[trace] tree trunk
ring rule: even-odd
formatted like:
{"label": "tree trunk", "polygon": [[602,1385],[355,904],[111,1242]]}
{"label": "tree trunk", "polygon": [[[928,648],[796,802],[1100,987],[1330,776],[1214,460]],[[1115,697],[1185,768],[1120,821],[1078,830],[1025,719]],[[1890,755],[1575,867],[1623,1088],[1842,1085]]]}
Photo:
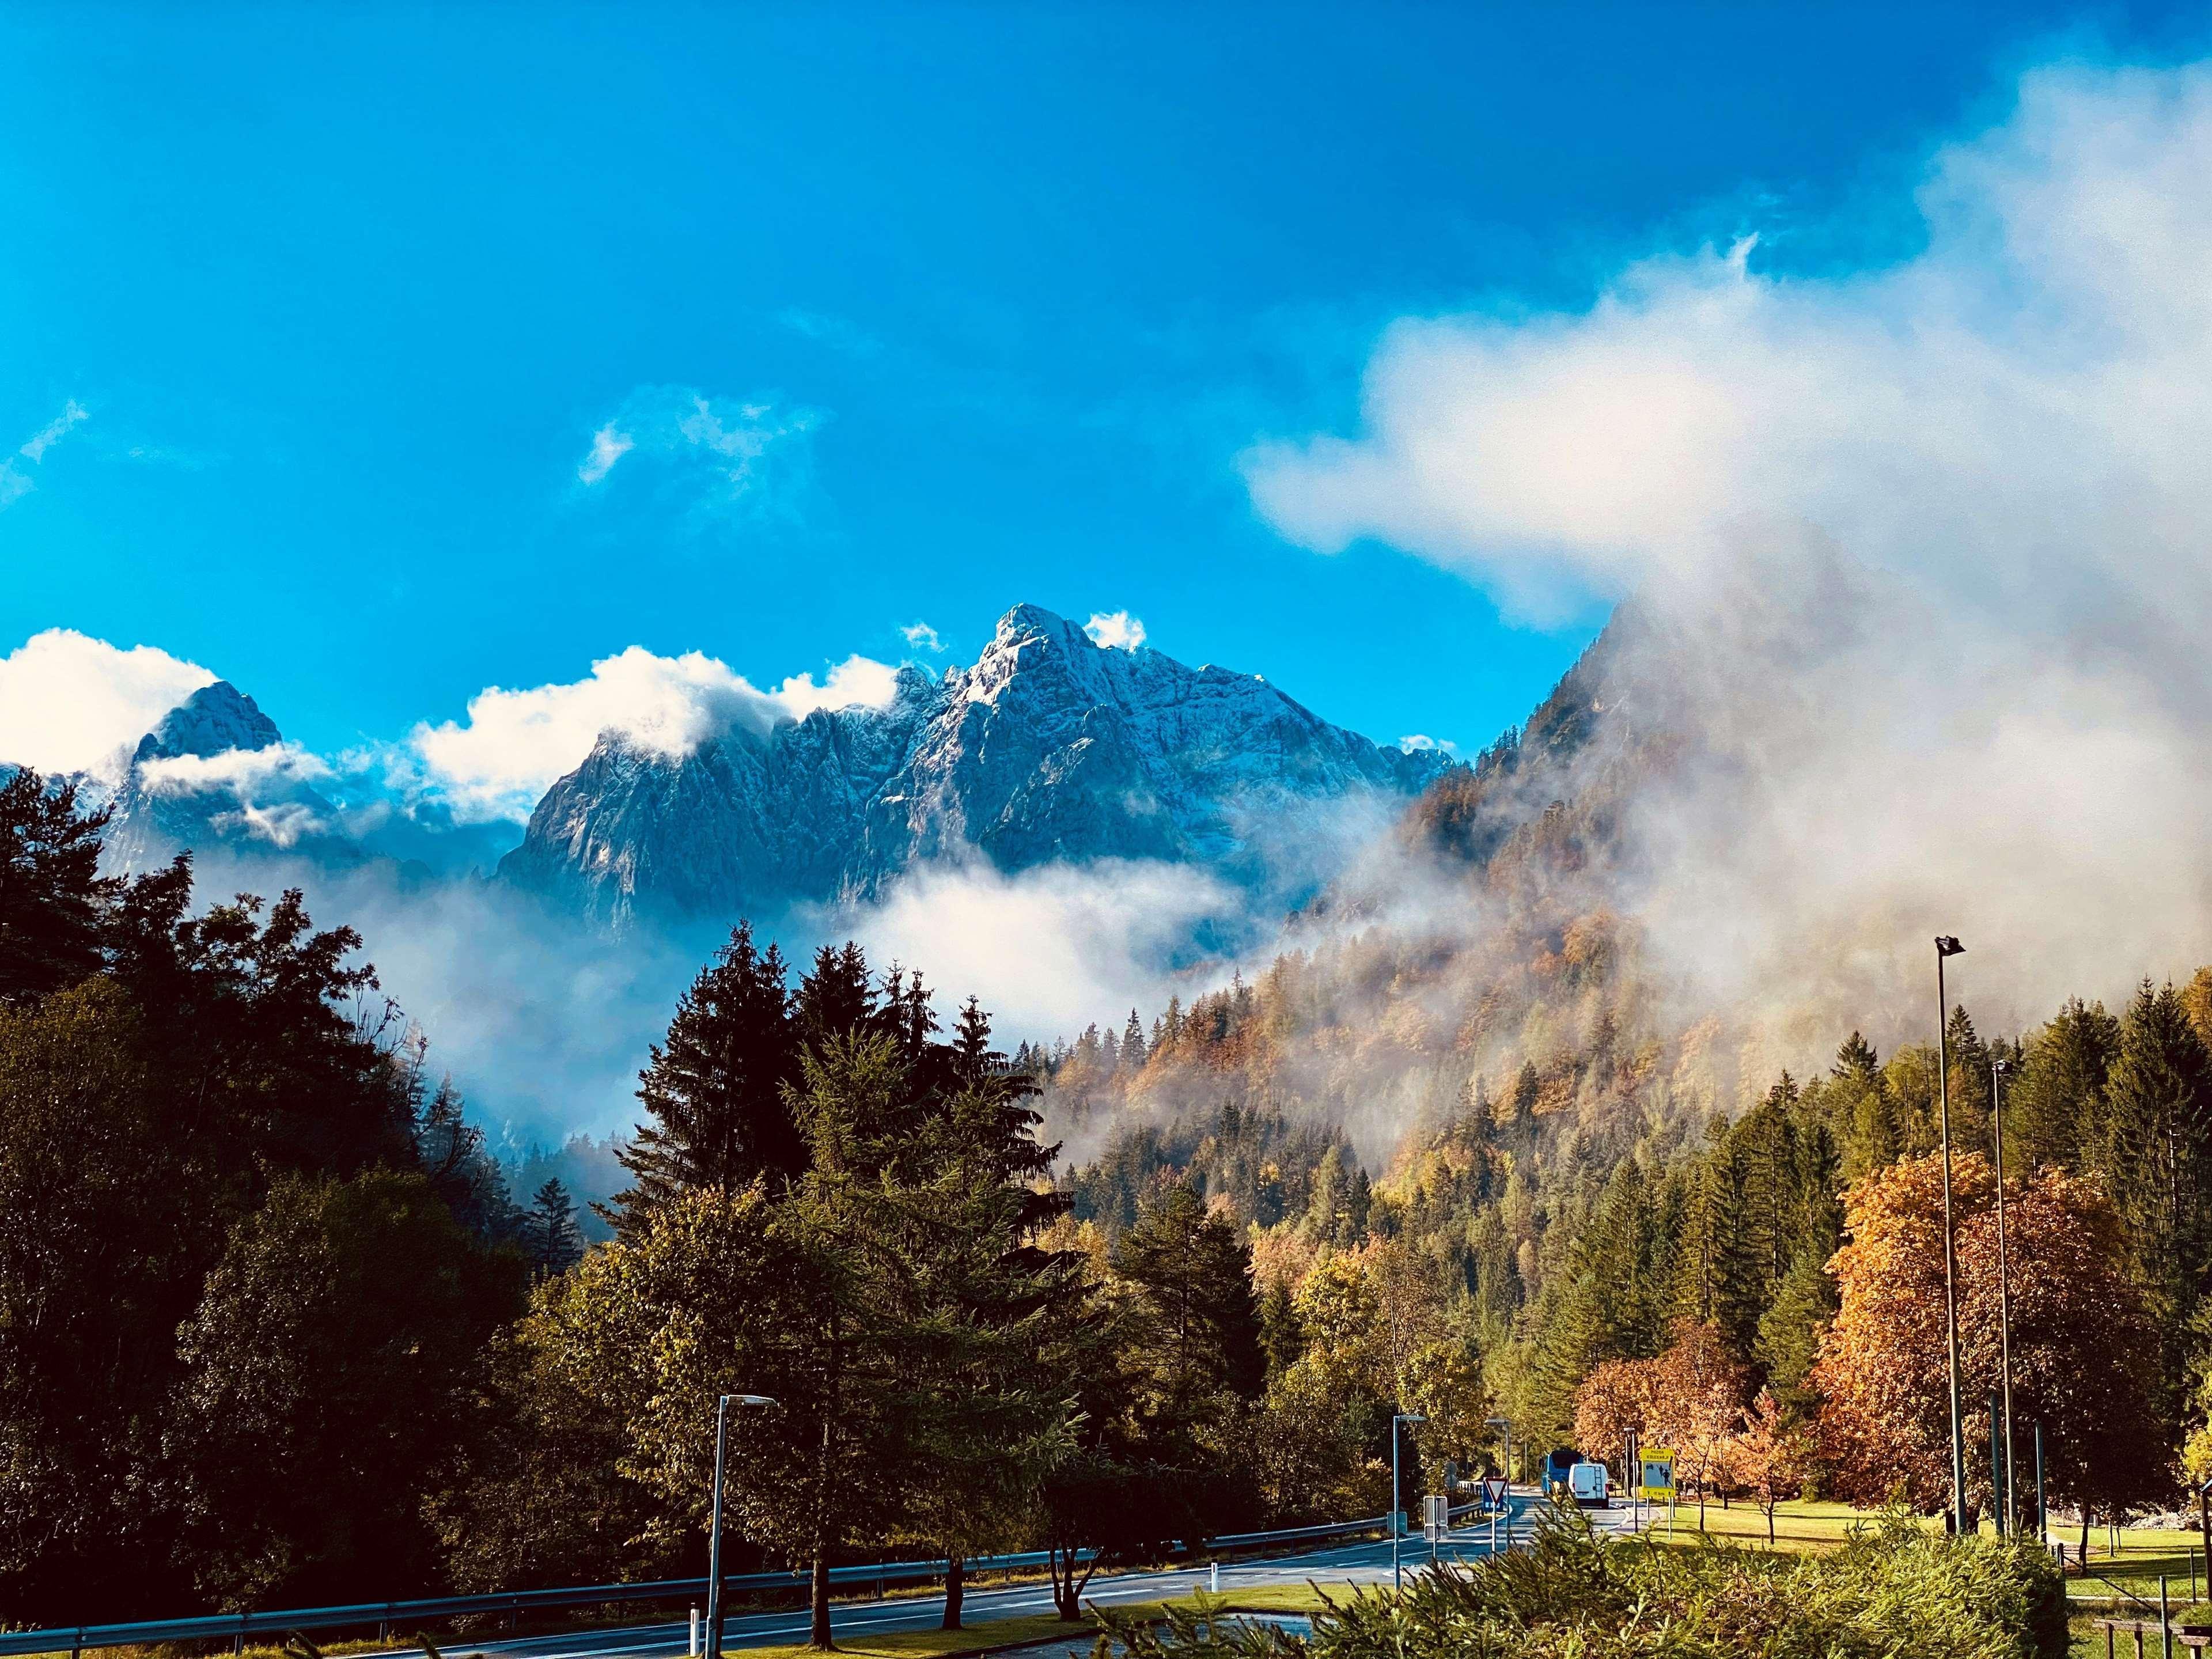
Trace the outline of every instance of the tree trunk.
{"label": "tree trunk", "polygon": [[811,1565],[810,1593],[811,1612],[809,1646],[816,1650],[829,1651],[834,1648],[830,1616],[830,1570],[825,1549],[817,1546]]}
{"label": "tree trunk", "polygon": [[946,1631],[962,1630],[962,1607],[964,1560],[958,1555],[948,1555],[944,1608],[941,1628]]}
{"label": "tree trunk", "polygon": [[2082,1571],[2086,1574],[2091,1522],[2092,1506],[2085,1498],[2081,1509],[2081,1522],[2080,1552],[2080,1560]]}
{"label": "tree trunk", "polygon": [[1066,1551],[1064,1564],[1061,1551],[1055,1546],[1051,1559],[1054,1601],[1060,1618],[1064,1621],[1078,1622],[1081,1617],[1079,1590],[1075,1576],[1078,1565],[1078,1553],[1073,1546]]}

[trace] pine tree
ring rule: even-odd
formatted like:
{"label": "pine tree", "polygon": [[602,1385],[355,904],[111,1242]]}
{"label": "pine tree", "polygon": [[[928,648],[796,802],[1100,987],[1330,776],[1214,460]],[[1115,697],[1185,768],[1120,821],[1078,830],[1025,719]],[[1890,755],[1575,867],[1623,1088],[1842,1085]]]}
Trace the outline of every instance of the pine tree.
{"label": "pine tree", "polygon": [[[990,1047],[991,1022],[977,998],[971,994],[963,1004],[956,1027],[953,1045],[956,1071],[962,1084],[973,1085],[994,1074],[1009,1069],[1006,1056]],[[1011,1070],[1025,1076],[1030,1069],[1028,1044],[1021,1044]]]}
{"label": "pine tree", "polygon": [[2016,1074],[2008,1085],[2005,1102],[2008,1166],[2025,1173],[2045,1164],[2078,1170],[2092,1144],[2096,1121],[2101,1115],[2107,1077],[2119,1045],[2120,1024],[2100,1004],[2087,1006],[2076,997],[2028,1041]]}
{"label": "pine tree", "polygon": [[874,1018],[878,1025],[892,1037],[905,1064],[920,1066],[940,1024],[931,1006],[933,994],[926,988],[919,970],[906,972],[895,962],[883,978]]}
{"label": "pine tree", "polygon": [[563,1273],[582,1257],[583,1245],[573,1201],[559,1180],[549,1178],[537,1191],[525,1222],[526,1252],[536,1276],[545,1277]]}
{"label": "pine tree", "polygon": [[740,923],[726,945],[685,992],[663,1042],[654,1045],[638,1094],[650,1118],[617,1156],[634,1183],[616,1199],[608,1217],[626,1236],[635,1231],[647,1212],[684,1192],[709,1188],[732,1194],[763,1175],[774,1181],[796,1174],[805,1163],[804,1150],[783,1093],[795,1074],[796,1053],[785,963],[776,945],[756,951],[749,923]]}
{"label": "pine tree", "polygon": [[1121,1062],[1123,1068],[1133,1073],[1141,1070],[1146,1063],[1147,1052],[1145,1033],[1137,1012],[1133,1006],[1122,1035],[1121,1047]]}
{"label": "pine tree", "polygon": [[55,989],[82,981],[100,967],[102,916],[122,892],[121,881],[100,876],[98,866],[111,808],[79,812],[74,781],[51,782],[34,770],[21,768],[0,783],[0,1005],[25,1005]]}
{"label": "pine tree", "polygon": [[1304,1339],[1297,1311],[1286,1283],[1279,1278],[1271,1280],[1260,1302],[1261,1345],[1266,1358],[1267,1379],[1272,1384],[1294,1364],[1304,1350]]}
{"label": "pine tree", "polygon": [[1540,1079],[1533,1062],[1524,1062],[1506,1103],[1504,1127],[1509,1131],[1510,1145],[1518,1155],[1524,1157],[1533,1149],[1535,1133],[1535,1108],[1540,1095]]}
{"label": "pine tree", "polygon": [[824,945],[817,949],[810,971],[802,978],[792,1007],[799,1042],[805,1047],[817,1048],[830,1037],[846,1035],[872,1024],[877,1009],[866,957],[858,944],[849,942],[841,948]]}
{"label": "pine tree", "polygon": [[1731,1354],[1741,1363],[1753,1355],[1763,1307],[1761,1246],[1753,1225],[1752,1170],[1745,1149],[1717,1120],[1693,1200],[1690,1235],[1683,1256],[1685,1279],[1680,1303],[1681,1316],[1702,1326],[1717,1327]]}
{"label": "pine tree", "polygon": [[1115,1255],[1115,1273],[1142,1291],[1151,1316],[1143,1361],[1152,1378],[1151,1413],[1165,1424],[1178,1425],[1173,1438],[1218,1415],[1223,1393],[1253,1400],[1264,1389],[1267,1370],[1259,1309],[1250,1280],[1250,1252],[1233,1217],[1208,1211],[1200,1195],[1187,1184],[1177,1182],[1141,1212],[1136,1224],[1123,1234]]}
{"label": "pine tree", "polygon": [[1946,1029],[1949,1060],[1949,1108],[1954,1140],[1977,1146],[1989,1145],[1990,1120],[1991,1054],[1962,1005],[1954,1006]]}
{"label": "pine tree", "polygon": [[2094,1159],[2131,1240],[2142,1279],[2150,1291],[2168,1336],[2167,1376],[2178,1377],[2182,1328],[2202,1296],[2212,1256],[2212,1061],[2172,984],[2156,990],[2146,980],[2121,1021],[2118,1048],[2106,1080],[2105,1112],[2095,1139]]}
{"label": "pine tree", "polygon": [[1876,1052],[1857,1030],[1838,1049],[1831,1074],[1836,1091],[1834,1117],[1842,1143],[1842,1168],[1854,1179],[1889,1164],[1902,1153],[1904,1141],[1893,1101]]}

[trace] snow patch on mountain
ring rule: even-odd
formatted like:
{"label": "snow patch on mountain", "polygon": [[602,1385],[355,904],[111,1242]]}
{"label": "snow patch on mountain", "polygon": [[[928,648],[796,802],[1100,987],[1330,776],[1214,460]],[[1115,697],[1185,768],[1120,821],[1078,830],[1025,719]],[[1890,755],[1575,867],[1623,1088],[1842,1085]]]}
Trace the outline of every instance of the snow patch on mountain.
{"label": "snow patch on mountain", "polygon": [[936,679],[907,666],[880,705],[816,708],[801,718],[726,731],[677,755],[604,731],[581,765],[551,786],[532,816],[524,842],[500,866],[503,878],[618,922],[639,909],[720,916],[790,904],[876,897],[904,874],[926,866],[972,864],[1010,872],[1056,861],[1150,860],[1207,865],[1239,888],[1290,888],[1323,880],[1330,872],[1302,868],[1297,837],[1281,833],[1285,814],[1408,798],[1443,768],[1443,757],[1386,747],[1327,723],[1258,677],[1211,665],[1192,668],[1123,634],[1103,646],[1085,628],[1035,605],[1009,610],[976,662]]}

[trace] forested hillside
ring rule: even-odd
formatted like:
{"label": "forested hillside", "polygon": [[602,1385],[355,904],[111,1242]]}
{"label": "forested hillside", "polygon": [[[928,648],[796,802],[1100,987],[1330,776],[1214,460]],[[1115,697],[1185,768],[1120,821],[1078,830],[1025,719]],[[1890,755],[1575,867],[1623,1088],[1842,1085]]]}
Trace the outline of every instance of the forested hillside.
{"label": "forested hillside", "polygon": [[[1617,1363],[1717,1362],[1735,1438],[1762,1397],[1796,1449],[1799,1479],[1879,1498],[1898,1482],[1936,1506],[1922,1470],[1872,1455],[1851,1378],[1887,1334],[1838,1317],[1859,1236],[1930,1195],[1915,1173],[1940,1140],[1934,1043],[1879,1053],[1860,1031],[1894,1019],[1880,1006],[1827,1035],[1828,1062],[1800,1077],[1777,1062],[1774,1011],[1698,1003],[1651,961],[1638,924],[1617,907],[1647,871],[1652,849],[1622,831],[1624,808],[1697,757],[1644,617],[1625,612],[1524,728],[1434,785],[1408,814],[1385,880],[1347,882],[1309,933],[1251,979],[1020,1055],[1045,1079],[1048,1124],[1072,1149],[1062,1182],[1079,1219],[1109,1239],[1164,1187],[1186,1184],[1248,1227],[1275,1354],[1293,1357],[1349,1282],[1416,1284],[1435,1327],[1464,1340],[1498,1407],[1540,1443],[1602,1436],[1592,1455],[1611,1455],[1636,1418],[1598,1403]],[[2002,1066],[2008,1173],[2023,1204],[2042,1191],[2057,1292],[2025,1269],[2031,1345],[2099,1354],[2100,1405],[2092,1412],[2061,1366],[2024,1385],[2016,1412],[2051,1429],[2061,1497],[2111,1505],[2170,1492],[2185,1437],[2203,1420],[2207,1341],[2199,1316],[2212,1249],[2212,969],[2183,987],[2148,983],[2118,1011],[2074,1000],[2021,1033],[1983,1033],[1964,1006],[1948,1014],[1949,1100],[1963,1206],[1989,1207],[1996,1063]],[[1995,1385],[1994,1300],[1967,1320],[1970,1398]],[[2146,1468],[2114,1455],[2089,1468],[2090,1440],[2124,1423],[2165,1450]],[[2079,1275],[2094,1258],[2116,1275],[2098,1296]],[[1680,1439],[1689,1430],[1667,1420],[1643,1425]]]}

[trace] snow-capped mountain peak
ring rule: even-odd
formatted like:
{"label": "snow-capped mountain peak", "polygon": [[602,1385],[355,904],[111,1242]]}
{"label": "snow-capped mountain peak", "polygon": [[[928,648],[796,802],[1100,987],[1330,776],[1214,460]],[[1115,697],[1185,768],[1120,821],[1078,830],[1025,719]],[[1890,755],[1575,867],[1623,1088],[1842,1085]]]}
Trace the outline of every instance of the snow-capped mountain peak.
{"label": "snow-capped mountain peak", "polygon": [[1258,677],[1212,666],[1192,668],[1153,648],[1098,645],[1079,625],[1036,605],[1007,611],[975,664],[934,680],[910,669],[889,706],[823,710],[747,741],[716,737],[679,757],[638,753],[611,732],[540,801],[523,844],[501,864],[506,878],[616,918],[639,906],[712,915],[875,892],[908,870],[934,860],[979,859],[1008,872],[1052,861],[1126,858],[1205,862],[1239,882],[1263,882],[1280,874],[1255,829],[1297,806],[1360,797],[1407,798],[1443,766],[1441,757],[1404,754],[1326,723]]}

